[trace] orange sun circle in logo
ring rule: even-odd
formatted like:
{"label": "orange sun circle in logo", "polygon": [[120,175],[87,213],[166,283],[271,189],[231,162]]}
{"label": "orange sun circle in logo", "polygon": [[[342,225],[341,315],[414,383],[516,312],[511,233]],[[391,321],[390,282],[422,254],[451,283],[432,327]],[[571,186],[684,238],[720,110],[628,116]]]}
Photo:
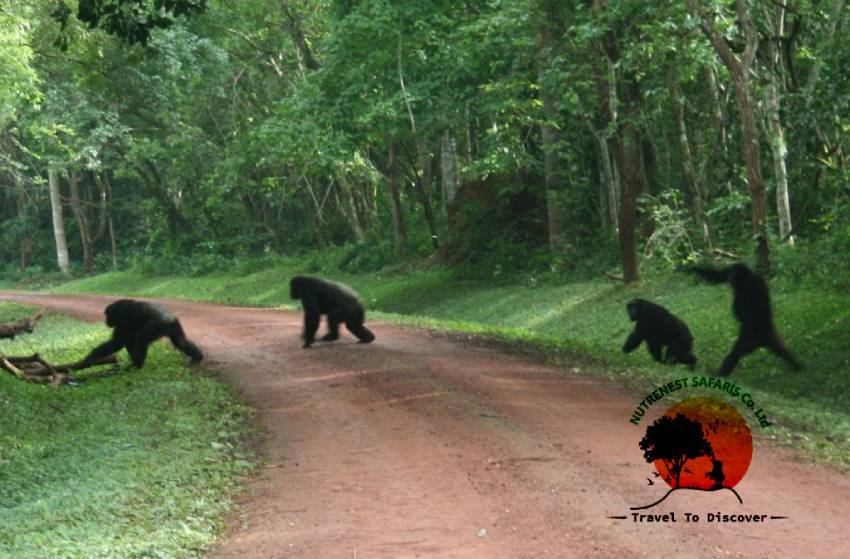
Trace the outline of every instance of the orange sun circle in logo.
{"label": "orange sun circle in logo", "polygon": [[679,463],[658,459],[653,462],[661,477],[672,487],[692,488],[708,490],[734,487],[744,476],[751,462],[753,449],[751,432],[745,420],[733,406],[710,397],[694,397],[679,402],[667,410],[664,415],[672,421],[686,422],[694,427],[701,426],[704,441],[692,446],[691,454],[684,463]]}

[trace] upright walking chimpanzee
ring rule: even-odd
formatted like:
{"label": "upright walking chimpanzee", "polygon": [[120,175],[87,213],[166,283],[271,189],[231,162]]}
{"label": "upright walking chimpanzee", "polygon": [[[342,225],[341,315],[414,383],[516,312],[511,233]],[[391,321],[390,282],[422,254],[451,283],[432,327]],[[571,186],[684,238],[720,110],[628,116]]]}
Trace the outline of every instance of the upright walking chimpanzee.
{"label": "upright walking chimpanzee", "polygon": [[112,303],[105,308],[106,324],[113,329],[112,338],[92,350],[83,362],[90,363],[126,348],[135,367],[141,368],[145,362],[148,346],[161,337],[168,337],[174,346],[191,358],[193,363],[200,362],[203,358],[202,352],[194,343],[187,339],[178,319],[164,307],[158,304],[128,299],[122,299]]}
{"label": "upright walking chimpanzee", "polygon": [[[635,322],[635,327],[623,346],[623,351],[629,353],[637,348],[645,340],[650,353],[657,362],[669,363],[674,364],[679,363],[686,364],[693,370],[697,360],[691,353],[693,338],[690,331],[685,323],[662,306],[642,299],[633,299],[627,305],[627,309],[630,319]],[[666,351],[662,357],[662,351],[666,345]]]}
{"label": "upright walking chimpanzee", "polygon": [[707,266],[694,266],[689,269],[712,284],[729,283],[733,290],[733,314],[740,324],[740,330],[738,338],[724,359],[718,372],[719,376],[728,376],[742,357],[751,353],[760,347],[765,347],[788,362],[796,371],[802,367],[797,359],[781,340],[774,326],[769,292],[767,284],[759,275],[753,272],[744,264],[740,263],[718,269]]}
{"label": "upright walking chimpanzee", "polygon": [[375,340],[374,334],[363,325],[365,318],[365,310],[357,294],[349,287],[343,284],[316,277],[304,276],[296,276],[290,281],[291,299],[301,299],[304,312],[303,348],[309,348],[314,342],[322,314],[327,315],[328,333],[320,340],[325,341],[336,341],[339,336],[339,324],[344,323],[347,329],[359,339],[361,343],[369,343]]}

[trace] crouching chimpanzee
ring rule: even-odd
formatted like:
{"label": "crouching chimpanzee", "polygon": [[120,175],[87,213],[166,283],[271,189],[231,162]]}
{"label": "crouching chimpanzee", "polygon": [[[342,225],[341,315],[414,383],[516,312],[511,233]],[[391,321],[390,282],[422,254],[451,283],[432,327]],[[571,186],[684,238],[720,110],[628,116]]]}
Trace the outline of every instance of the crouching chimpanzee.
{"label": "crouching chimpanzee", "polygon": [[175,347],[191,358],[193,363],[200,362],[203,358],[202,352],[194,343],[187,339],[179,321],[171,312],[161,305],[128,299],[123,299],[112,303],[105,308],[106,325],[113,329],[112,338],[92,350],[83,362],[92,363],[99,359],[113,354],[125,347],[128,352],[135,367],[140,368],[144,365],[149,344],[162,337],[168,337]]}
{"label": "crouching chimpanzee", "polygon": [[789,363],[796,370],[802,368],[797,359],[783,343],[774,326],[768,286],[760,276],[749,269],[746,265],[740,263],[718,269],[707,266],[694,266],[689,269],[712,284],[729,283],[733,290],[733,314],[740,324],[739,336],[732,348],[724,359],[718,372],[719,376],[728,376],[742,357],[751,353],[760,347],[765,347]]}
{"label": "crouching chimpanzee", "polygon": [[[691,353],[693,338],[690,331],[685,323],[662,306],[642,299],[633,299],[627,305],[627,309],[630,319],[636,323],[633,331],[628,337],[623,347],[623,352],[630,353],[645,341],[650,352],[655,361],[672,364],[681,363],[689,366],[693,370],[697,360]],[[662,351],[666,345],[666,351],[662,357]]]}
{"label": "crouching chimpanzee", "polygon": [[295,276],[290,283],[291,299],[301,299],[304,312],[303,348],[309,348],[314,342],[322,314],[327,315],[328,333],[320,340],[325,341],[336,341],[339,336],[339,324],[344,323],[347,329],[359,339],[361,343],[369,343],[375,340],[374,334],[364,326],[365,310],[357,294],[348,286],[320,278],[307,276]]}

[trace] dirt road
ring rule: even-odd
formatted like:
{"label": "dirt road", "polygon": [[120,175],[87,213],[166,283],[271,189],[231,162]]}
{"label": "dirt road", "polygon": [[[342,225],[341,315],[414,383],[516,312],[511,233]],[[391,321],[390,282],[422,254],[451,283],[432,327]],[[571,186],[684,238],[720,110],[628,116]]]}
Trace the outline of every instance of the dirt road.
{"label": "dirt road", "polygon": [[[829,469],[809,464],[789,452],[757,447],[748,474],[736,488],[744,501],[740,505],[730,492],[679,491],[648,513],[676,512],[676,523],[633,522],[629,506],[648,504],[664,494],[660,484],[649,485],[652,467],[644,462],[638,443],[648,422],[676,400],[655,405],[639,427],[628,421],[641,397],[609,382],[547,367],[517,356],[454,341],[440,335],[379,323],[370,323],[378,338],[372,345],[357,344],[346,332],[338,342],[300,349],[300,314],[175,301],[168,303],[207,355],[204,368],[218,371],[241,390],[257,410],[257,420],[265,434],[261,446],[267,462],[250,481],[227,535],[208,555],[214,558],[263,559],[281,558],[466,557],[499,558],[588,557],[850,557],[850,478]],[[10,294],[2,295],[91,320],[101,320],[103,305],[114,298]],[[707,523],[707,512],[762,514],[788,517],[761,523]],[[700,514],[700,523],[684,522],[685,511]]]}

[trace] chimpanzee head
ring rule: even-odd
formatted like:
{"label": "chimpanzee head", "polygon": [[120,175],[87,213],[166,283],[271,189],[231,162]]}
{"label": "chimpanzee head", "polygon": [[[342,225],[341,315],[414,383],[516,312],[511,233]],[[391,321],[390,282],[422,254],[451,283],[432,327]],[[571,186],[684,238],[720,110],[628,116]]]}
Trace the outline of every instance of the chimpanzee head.
{"label": "chimpanzee head", "polygon": [[115,329],[122,320],[122,316],[126,314],[126,300],[119,300],[110,304],[105,308],[104,312],[106,319],[105,321],[107,326]]}
{"label": "chimpanzee head", "polygon": [[640,310],[643,305],[643,299],[633,299],[627,303],[627,311],[629,315],[631,321],[637,321]]}
{"label": "chimpanzee head", "polygon": [[292,299],[301,299],[304,293],[304,289],[307,283],[309,283],[309,278],[301,276],[296,276],[291,279],[290,284],[290,295]]}

